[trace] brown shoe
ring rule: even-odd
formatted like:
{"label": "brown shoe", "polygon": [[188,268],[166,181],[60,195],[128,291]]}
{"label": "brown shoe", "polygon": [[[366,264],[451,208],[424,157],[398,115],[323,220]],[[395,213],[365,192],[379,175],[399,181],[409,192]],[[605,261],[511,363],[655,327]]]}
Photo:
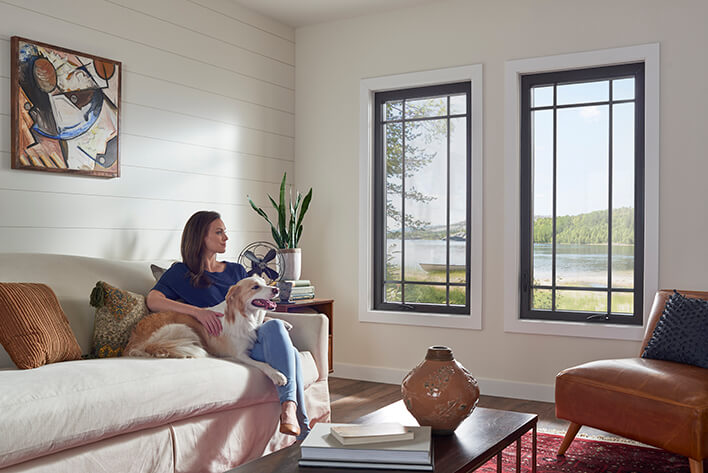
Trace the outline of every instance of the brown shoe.
{"label": "brown shoe", "polygon": [[281,419],[279,431],[282,433],[287,435],[298,436],[301,432],[300,426],[296,424],[286,423],[282,422],[282,416]]}

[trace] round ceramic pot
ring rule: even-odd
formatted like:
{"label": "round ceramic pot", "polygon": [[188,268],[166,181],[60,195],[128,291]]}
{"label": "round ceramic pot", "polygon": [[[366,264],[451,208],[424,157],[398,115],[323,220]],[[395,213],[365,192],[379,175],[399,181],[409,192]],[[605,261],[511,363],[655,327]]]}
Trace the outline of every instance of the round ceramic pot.
{"label": "round ceramic pot", "polygon": [[301,275],[301,248],[287,248],[277,250],[282,254],[283,260],[283,269],[282,280],[299,280]]}
{"label": "round ceramic pot", "polygon": [[442,435],[452,434],[462,421],[469,416],[478,403],[480,393],[477,382],[471,374],[460,364],[454,359],[451,348],[443,346],[433,346],[428,348],[425,359],[404,378],[401,387],[402,396],[406,407],[421,426],[431,426],[433,434]]}

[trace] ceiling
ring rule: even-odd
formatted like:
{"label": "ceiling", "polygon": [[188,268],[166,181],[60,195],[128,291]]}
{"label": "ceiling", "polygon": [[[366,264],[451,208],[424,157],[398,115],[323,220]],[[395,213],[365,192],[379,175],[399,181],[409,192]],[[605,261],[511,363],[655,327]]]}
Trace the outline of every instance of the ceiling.
{"label": "ceiling", "polygon": [[324,22],[349,18],[383,12],[432,2],[437,0],[231,0],[236,3],[290,26],[295,28]]}

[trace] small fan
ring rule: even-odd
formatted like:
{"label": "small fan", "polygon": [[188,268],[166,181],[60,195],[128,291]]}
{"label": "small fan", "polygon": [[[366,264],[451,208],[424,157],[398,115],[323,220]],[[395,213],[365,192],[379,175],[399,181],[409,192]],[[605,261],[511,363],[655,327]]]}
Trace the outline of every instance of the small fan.
{"label": "small fan", "polygon": [[270,284],[279,280],[284,271],[284,259],[281,254],[273,244],[263,241],[260,241],[249,244],[239,255],[238,262],[246,268],[248,276],[257,275],[264,278]]}

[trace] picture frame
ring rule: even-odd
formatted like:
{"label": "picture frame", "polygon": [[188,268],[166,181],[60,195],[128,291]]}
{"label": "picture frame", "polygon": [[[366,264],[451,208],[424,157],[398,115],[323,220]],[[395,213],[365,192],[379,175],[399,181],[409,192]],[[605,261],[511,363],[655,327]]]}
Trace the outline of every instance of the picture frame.
{"label": "picture frame", "polygon": [[18,169],[65,173],[111,178],[120,176],[119,131],[122,66],[121,62],[20,37],[12,36],[11,44],[11,169]]}

